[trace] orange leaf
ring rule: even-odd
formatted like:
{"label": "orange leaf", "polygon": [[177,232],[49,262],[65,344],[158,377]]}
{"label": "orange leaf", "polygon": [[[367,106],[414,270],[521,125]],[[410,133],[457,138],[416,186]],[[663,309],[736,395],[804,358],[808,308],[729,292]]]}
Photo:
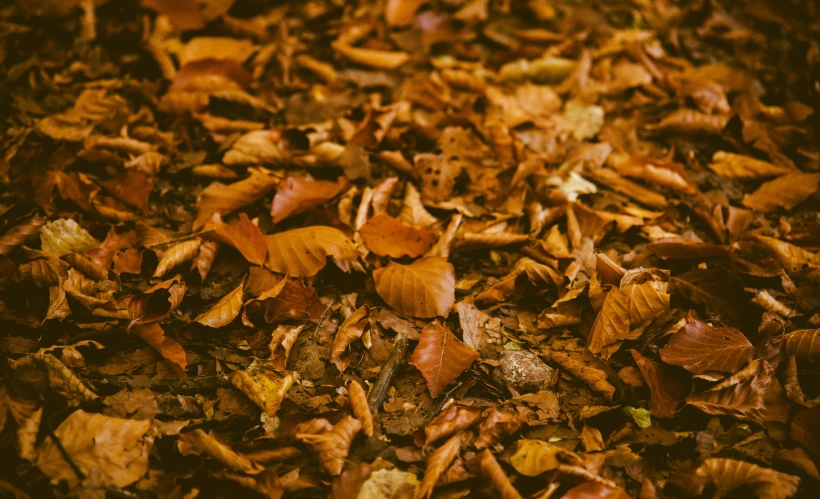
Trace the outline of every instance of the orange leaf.
{"label": "orange leaf", "polygon": [[438,237],[430,228],[418,228],[406,225],[388,215],[379,215],[370,219],[359,231],[363,238],[367,247],[374,253],[381,256],[387,256],[398,258],[403,256],[418,257],[426,253],[435,243]]}
{"label": "orange leaf", "polygon": [[287,218],[310,210],[321,205],[334,198],[344,186],[343,182],[318,181],[300,177],[288,177],[280,183],[272,203],[271,215],[274,223],[278,223]]}
{"label": "orange leaf", "polygon": [[342,373],[345,370],[351,361],[350,355],[347,350],[349,345],[357,339],[361,338],[363,334],[369,333],[370,327],[370,308],[366,305],[364,305],[356,310],[342,323],[337,332],[331,352],[331,360]]}
{"label": "orange leaf", "polygon": [[794,355],[798,357],[806,359],[813,362],[820,357],[820,329],[803,329],[793,331],[785,336],[785,350],[788,355]]}
{"label": "orange leaf", "polygon": [[168,361],[170,365],[177,374],[181,380],[187,377],[185,371],[187,364],[187,357],[183,348],[176,340],[166,337],[164,332],[158,322],[152,322],[145,324],[136,324],[131,327],[129,331],[134,334],[138,335],[157,351],[162,357]]}
{"label": "orange leaf", "polygon": [[479,435],[474,444],[477,449],[487,449],[499,443],[506,438],[516,433],[524,423],[524,419],[517,415],[502,412],[494,407],[485,421],[481,423],[479,430]]}
{"label": "orange leaf", "polygon": [[215,237],[222,242],[231,246],[238,250],[247,261],[256,265],[264,265],[267,257],[267,245],[263,235],[259,229],[248,217],[245,213],[240,213],[237,220],[229,224],[222,222],[220,214],[215,213],[212,220],[206,224],[206,228],[213,228]]}
{"label": "orange leaf", "polygon": [[374,436],[374,421],[368,404],[367,397],[363,387],[355,380],[351,380],[348,385],[348,394],[350,398],[351,405],[353,412],[356,417],[362,424],[363,433],[367,436]]}
{"label": "orange leaf", "polygon": [[193,321],[213,328],[219,328],[228,325],[238,316],[243,304],[243,285],[240,285],[217,302],[212,308],[196,317]]}
{"label": "orange leaf", "polygon": [[562,499],[630,499],[631,496],[622,489],[602,482],[590,481],[574,487],[566,492]]}
{"label": "orange leaf", "polygon": [[681,366],[693,373],[700,374],[709,371],[717,371],[733,373],[753,359],[755,350],[747,338],[739,330],[729,327],[716,328],[699,321],[692,321],[671,336],[667,345],[659,351],[663,361],[669,364]]}
{"label": "orange leaf", "polygon": [[453,266],[443,257],[430,257],[421,259],[409,265],[403,265],[392,262],[385,267],[374,271],[373,276],[377,293],[392,307],[403,314],[415,317],[428,318],[439,316],[447,317],[455,302],[455,274]]}
{"label": "orange leaf", "polygon": [[160,320],[177,308],[184,298],[187,288],[185,284],[178,275],[174,278],[161,282],[139,295],[134,296],[127,305],[131,321],[130,327],[136,324],[143,324]]}
{"label": "orange leaf", "polygon": [[351,61],[363,65],[381,69],[394,69],[406,63],[409,59],[409,54],[405,52],[391,51],[354,47],[340,41],[334,41],[331,45],[335,50]]}
{"label": "orange leaf", "polygon": [[433,490],[441,477],[460,452],[462,441],[460,434],[457,434],[449,440],[433,453],[428,458],[426,467],[417,498],[425,497],[429,499],[432,494]]}
{"label": "orange leaf", "polygon": [[215,212],[224,215],[249,204],[261,198],[277,185],[280,180],[276,174],[264,168],[251,168],[249,177],[230,185],[225,185],[218,182],[212,184],[203,190],[198,199],[198,214],[191,230],[199,230],[211,217]]}
{"label": "orange leaf", "polygon": [[663,418],[670,418],[674,416],[679,403],[685,399],[691,389],[689,385],[690,381],[689,376],[680,376],[680,368],[668,366],[651,360],[643,356],[636,350],[631,350],[632,355],[641,372],[646,383],[650,390],[650,409],[652,416]]}
{"label": "orange leaf", "polygon": [[754,210],[764,212],[770,212],[780,207],[790,210],[800,204],[817,191],[820,184],[820,174],[794,173],[767,182],[760,186],[755,192],[745,195],[742,201],[743,205]]}
{"label": "orange leaf", "polygon": [[284,279],[284,284],[276,296],[265,300],[265,319],[268,323],[279,319],[283,316],[301,319],[310,317],[315,319],[321,317],[325,309],[319,300],[317,292],[314,288],[305,285],[298,280]]}
{"label": "orange leaf", "polygon": [[415,442],[417,446],[422,447],[429,445],[443,438],[468,428],[478,422],[481,417],[480,412],[469,407],[464,407],[455,405],[451,405],[448,409],[444,411],[426,425],[423,430],[416,434]]}
{"label": "orange leaf", "polygon": [[200,251],[201,239],[194,239],[187,241],[181,242],[167,249],[163,254],[159,261],[156,269],[153,275],[155,277],[162,277],[176,267],[183,263],[194,259]]}
{"label": "orange leaf", "polygon": [[501,499],[521,499],[522,497],[514,487],[493,455],[488,450],[484,450],[481,456],[480,463],[481,471],[485,478],[492,486]]}
{"label": "orange leaf", "polygon": [[323,467],[332,475],[339,475],[343,467],[353,439],[361,428],[361,423],[356,419],[350,416],[346,416],[330,430],[319,434],[300,434],[296,436],[313,447]]}
{"label": "orange leaf", "polygon": [[417,346],[407,363],[419,369],[424,377],[431,395],[437,397],[444,392],[446,386],[460,375],[479,357],[478,353],[460,341],[440,322],[436,320],[423,329]]}
{"label": "orange leaf", "polygon": [[344,270],[349,269],[350,264],[358,258],[358,253],[353,243],[340,230],[325,226],[312,226],[269,235],[265,237],[268,247],[268,256],[267,267],[274,271],[296,277],[309,277],[318,273],[327,264],[326,260],[328,256],[332,257],[338,266]]}
{"label": "orange leaf", "polygon": [[148,203],[149,197],[154,185],[153,179],[143,174],[129,170],[110,180],[100,182],[111,194],[115,198],[130,206],[140,209],[144,214],[148,214]]}
{"label": "orange leaf", "polygon": [[264,466],[234,451],[224,444],[200,429],[185,433],[178,437],[177,446],[182,455],[206,455],[216,460],[230,469],[241,471],[248,474],[258,474],[264,470]]}
{"label": "orange leaf", "polygon": [[588,342],[589,351],[600,355],[607,360],[620,346],[620,342],[627,337],[630,331],[630,313],[628,296],[618,288],[614,288],[607,294],[602,307],[592,326]]}

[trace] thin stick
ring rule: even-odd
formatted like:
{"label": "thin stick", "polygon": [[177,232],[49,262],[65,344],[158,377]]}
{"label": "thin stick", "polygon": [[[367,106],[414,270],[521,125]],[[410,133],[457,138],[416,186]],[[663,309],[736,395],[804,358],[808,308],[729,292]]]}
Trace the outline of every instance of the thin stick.
{"label": "thin stick", "polygon": [[208,234],[214,232],[213,228],[197,232],[166,241],[150,245],[148,248],[152,248],[165,245],[174,243],[184,241],[191,238],[197,237]]}
{"label": "thin stick", "polygon": [[396,337],[389,358],[382,368],[370,393],[368,398],[368,402],[371,411],[374,415],[378,413],[381,405],[385,398],[394,378],[403,362],[409,342],[407,336],[403,333],[399,333]]}
{"label": "thin stick", "polygon": [[78,478],[81,483],[86,477],[79,467],[64,448],[60,440],[56,435],[53,430],[50,423],[46,421],[45,424],[46,429],[49,436],[54,442],[62,456],[64,458]]}

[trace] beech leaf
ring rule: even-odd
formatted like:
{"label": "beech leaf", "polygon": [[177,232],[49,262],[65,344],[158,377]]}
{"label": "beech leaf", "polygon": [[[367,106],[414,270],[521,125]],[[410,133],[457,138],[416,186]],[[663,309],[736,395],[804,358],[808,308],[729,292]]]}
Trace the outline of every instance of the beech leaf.
{"label": "beech leaf", "polygon": [[222,298],[210,309],[196,317],[193,321],[213,328],[219,328],[230,324],[240,313],[243,303],[243,285],[240,285]]}
{"label": "beech leaf", "polygon": [[359,231],[363,238],[368,249],[377,255],[398,258],[403,256],[418,257],[426,253],[438,239],[436,234],[429,228],[418,228],[406,225],[387,215],[379,215],[372,218],[361,227]]}
{"label": "beech leaf", "polygon": [[792,173],[765,183],[753,193],[745,195],[743,199],[743,205],[754,210],[764,212],[770,212],[780,207],[790,210],[804,201],[810,196],[815,193],[820,185],[820,174],[800,173]]}
{"label": "beech leaf", "polygon": [[699,374],[709,371],[717,371],[733,373],[752,360],[755,350],[749,341],[739,330],[729,327],[716,328],[699,321],[691,321],[670,337],[669,344],[660,350],[661,359],[666,363],[680,366],[695,374]]}
{"label": "beech leaf", "polygon": [[267,259],[267,244],[263,235],[257,226],[249,219],[245,213],[240,213],[238,219],[229,224],[222,222],[220,215],[215,213],[212,220],[206,224],[206,229],[211,227],[214,231],[214,235],[219,241],[229,245],[238,250],[247,261],[256,265],[264,265]]}
{"label": "beech leaf", "polygon": [[412,317],[429,318],[439,316],[447,317],[455,302],[455,275],[453,266],[443,257],[428,257],[416,261],[409,265],[403,265],[393,262],[384,267],[373,272],[377,293],[392,307],[401,313]]}
{"label": "beech leaf", "polygon": [[223,215],[230,213],[261,198],[276,186],[280,182],[280,177],[269,170],[262,168],[251,168],[249,177],[229,185],[225,185],[217,182],[212,184],[202,191],[198,200],[198,213],[193,225],[193,230],[199,230],[216,213]]}
{"label": "beech leaf", "polygon": [[278,223],[287,218],[310,210],[316,207],[320,206],[334,198],[344,186],[344,182],[336,182],[312,180],[302,177],[288,177],[279,184],[272,203],[271,214],[274,223]]}
{"label": "beech leaf", "polygon": [[799,329],[785,335],[785,348],[787,355],[793,355],[813,362],[820,358],[820,329]]}
{"label": "beech leaf", "polygon": [[348,348],[352,342],[361,337],[370,331],[370,308],[366,305],[363,306],[351,313],[339,327],[337,331],[333,346],[331,350],[331,360],[336,366],[340,372],[344,371],[350,363],[351,357]]}
{"label": "beech leaf", "polygon": [[713,484],[715,488],[713,497],[717,499],[724,497],[740,487],[753,493],[755,497],[763,499],[785,499],[794,495],[800,482],[798,477],[779,472],[769,468],[763,468],[757,465],[743,461],[724,458],[709,458],[695,471],[695,475],[707,482]]}
{"label": "beech leaf", "polygon": [[467,369],[478,358],[479,354],[456,338],[445,325],[437,320],[424,327],[420,336],[418,345],[409,359],[408,363],[419,369],[424,377],[431,396],[437,397],[444,392],[447,385],[453,381]]}
{"label": "beech leaf", "polygon": [[629,299],[627,295],[619,289],[614,288],[607,294],[602,307],[592,326],[588,342],[589,351],[600,355],[605,359],[609,358],[619,347],[619,342],[627,337],[630,331],[630,320]]}
{"label": "beech leaf", "polygon": [[191,260],[198,255],[200,249],[201,241],[199,238],[178,243],[172,246],[165,251],[159,261],[156,269],[154,273],[154,277],[163,277],[175,268],[183,263]]}
{"label": "beech leaf", "polygon": [[673,290],[692,302],[705,306],[707,312],[715,314],[736,324],[742,324],[747,316],[741,308],[741,304],[746,300],[743,286],[738,278],[721,269],[701,269],[697,268],[670,278]]}
{"label": "beech leaf", "polygon": [[265,237],[268,247],[268,260],[266,266],[274,271],[296,277],[309,277],[317,274],[326,264],[327,257],[333,258],[337,265],[344,270],[348,269],[353,261],[357,259],[359,255],[354,245],[341,230],[325,226],[304,227],[270,235]]}

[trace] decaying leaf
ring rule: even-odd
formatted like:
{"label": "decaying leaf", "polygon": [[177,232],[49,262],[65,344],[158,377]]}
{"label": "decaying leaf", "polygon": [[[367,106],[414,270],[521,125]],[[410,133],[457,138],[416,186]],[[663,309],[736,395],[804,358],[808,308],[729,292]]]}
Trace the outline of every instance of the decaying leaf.
{"label": "decaying leaf", "polygon": [[439,316],[447,316],[455,303],[455,275],[453,267],[444,257],[428,257],[416,261],[409,265],[403,265],[393,262],[373,272],[377,292],[386,303],[401,313],[414,317],[427,318]]}
{"label": "decaying leaf", "polygon": [[299,377],[299,373],[286,371],[282,374],[267,370],[263,367],[252,367],[247,371],[236,371],[230,382],[238,389],[244,393],[269,416],[274,416],[288,391],[293,384]]}
{"label": "decaying leaf", "polygon": [[[632,350],[632,355],[651,393],[650,408],[651,414],[656,417],[665,418],[674,417],[678,404],[688,396],[690,391],[688,376],[684,376],[669,367],[642,356],[638,351]],[[663,353],[664,362],[675,364],[665,358]]]}
{"label": "decaying leaf", "polygon": [[284,371],[291,351],[299,335],[305,327],[304,325],[296,326],[280,325],[273,331],[271,340],[269,344],[270,352],[270,364],[276,369],[280,371]]}
{"label": "decaying leaf", "polygon": [[351,313],[338,328],[331,352],[331,360],[342,373],[350,363],[351,357],[348,348],[352,342],[362,337],[370,332],[370,308],[366,305],[363,306]]}
{"label": "decaying leaf", "polygon": [[297,438],[303,440],[313,448],[322,466],[332,475],[339,475],[343,467],[352,442],[356,434],[361,428],[361,423],[356,419],[350,416],[346,416],[329,430],[316,434],[298,434]]}
{"label": "decaying leaf", "polygon": [[424,327],[420,336],[418,345],[409,359],[408,363],[419,369],[424,377],[431,395],[436,397],[443,393],[446,387],[467,369],[479,355],[476,351],[470,348],[456,338],[448,328],[437,320]]}
{"label": "decaying leaf", "polygon": [[594,353],[600,353],[605,359],[610,357],[619,346],[619,342],[627,338],[630,331],[630,320],[629,297],[618,288],[612,290],[607,294],[602,307],[592,327],[589,338],[589,349]]}
{"label": "decaying leaf", "polygon": [[403,472],[396,469],[389,470],[378,470],[372,473],[368,479],[362,485],[358,492],[357,499],[414,499],[418,496],[419,482],[415,474],[407,472]]}

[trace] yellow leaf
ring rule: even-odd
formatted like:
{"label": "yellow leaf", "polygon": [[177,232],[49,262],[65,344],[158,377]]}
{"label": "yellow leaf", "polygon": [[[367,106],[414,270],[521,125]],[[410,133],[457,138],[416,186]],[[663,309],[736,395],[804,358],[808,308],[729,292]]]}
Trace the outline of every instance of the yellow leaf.
{"label": "yellow leaf", "polygon": [[238,316],[243,304],[243,285],[240,285],[221,299],[209,310],[196,317],[194,321],[201,324],[214,328],[218,328],[228,325]]}
{"label": "yellow leaf", "polygon": [[262,368],[256,368],[252,366],[248,371],[236,371],[231,381],[234,386],[244,393],[270,417],[275,415],[288,390],[299,377],[298,373],[285,371],[284,375]]}
{"label": "yellow leaf", "polygon": [[200,238],[187,241],[181,242],[171,247],[163,253],[154,272],[153,277],[163,277],[170,271],[182,263],[192,260],[199,252],[201,243]]}
{"label": "yellow leaf", "polygon": [[569,451],[544,441],[523,439],[518,442],[517,452],[510,458],[510,463],[520,474],[532,477],[537,476],[547,471],[555,469],[563,462],[575,464],[582,462],[581,458]]}
{"label": "yellow leaf", "polygon": [[723,177],[742,180],[751,180],[784,175],[793,171],[792,169],[782,166],[755,159],[749,156],[719,151],[714,154],[712,163],[707,166],[716,173]]}
{"label": "yellow leaf", "polygon": [[325,226],[315,226],[291,230],[266,236],[268,247],[268,256],[267,267],[276,272],[296,277],[309,277],[318,273],[326,264],[327,256],[332,257],[338,266],[344,270],[348,269],[351,262],[358,258],[358,253],[353,243],[340,230]]}

